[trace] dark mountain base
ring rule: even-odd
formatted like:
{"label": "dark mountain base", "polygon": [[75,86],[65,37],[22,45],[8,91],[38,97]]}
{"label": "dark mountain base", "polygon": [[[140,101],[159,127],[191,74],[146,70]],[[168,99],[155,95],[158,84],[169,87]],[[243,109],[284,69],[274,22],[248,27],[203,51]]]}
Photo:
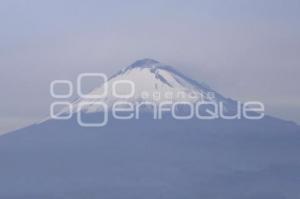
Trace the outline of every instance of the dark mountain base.
{"label": "dark mountain base", "polygon": [[299,185],[300,181],[300,130],[296,125],[269,117],[258,121],[248,121],[244,120],[232,121],[217,120],[211,121],[201,121],[197,120],[181,121],[166,118],[160,121],[152,120],[145,116],[140,121],[117,121],[111,119],[108,126],[101,128],[85,128],[79,127],[75,120],[65,121],[50,121],[34,126],[0,137],[0,198],[11,199],[22,199],[26,198],[35,199],[80,199],[84,198],[93,199],[136,199],[180,199],[184,198],[191,199],[276,199],[289,198],[294,199],[300,197]]}

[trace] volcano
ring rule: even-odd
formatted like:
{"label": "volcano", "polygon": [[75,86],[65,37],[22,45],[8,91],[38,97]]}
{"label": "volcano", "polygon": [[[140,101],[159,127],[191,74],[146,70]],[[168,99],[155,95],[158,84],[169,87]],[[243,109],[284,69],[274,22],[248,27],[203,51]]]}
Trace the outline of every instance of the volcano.
{"label": "volcano", "polygon": [[[87,121],[95,121],[103,112],[103,107],[99,106],[99,102],[105,103],[111,111],[114,104],[121,101],[160,104],[164,102],[168,93],[168,100],[174,103],[185,100],[193,104],[202,101],[223,103],[228,114],[236,110],[236,101],[225,97],[205,84],[196,81],[179,72],[172,67],[151,59],[142,59],[121,70],[88,94],[96,96],[107,90],[107,95],[101,99],[80,97],[72,103],[71,118],[67,120],[50,119],[4,135],[0,137],[0,198],[8,198],[19,199],[28,198],[63,199],[67,198],[78,199],[84,198],[123,199],[169,199],[182,198],[197,199],[201,198],[210,199],[259,199],[263,198],[282,199],[293,199],[299,197],[300,171],[300,128],[297,124],[266,115],[260,120],[236,119],[199,120],[194,118],[187,120],[177,120],[169,115],[159,120],[152,119],[152,109],[147,106],[142,110],[140,119],[120,120],[109,115],[109,122],[101,128],[88,128],[78,125],[78,115],[82,113]],[[125,98],[119,98],[112,94],[114,82],[128,80],[135,84],[135,93]],[[128,85],[120,88],[123,95],[130,92]],[[79,104],[87,104],[79,109]],[[192,93],[194,98],[186,97]],[[210,97],[210,93],[214,93],[214,97]],[[64,110],[62,114],[69,112]],[[153,97],[157,95],[161,98]]]}

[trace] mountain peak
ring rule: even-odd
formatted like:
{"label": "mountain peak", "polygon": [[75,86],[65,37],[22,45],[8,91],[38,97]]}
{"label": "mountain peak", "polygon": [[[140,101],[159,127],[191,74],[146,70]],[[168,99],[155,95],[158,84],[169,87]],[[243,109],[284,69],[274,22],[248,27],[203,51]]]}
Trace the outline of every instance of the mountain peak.
{"label": "mountain peak", "polygon": [[141,59],[136,61],[132,64],[129,66],[132,68],[143,67],[141,68],[145,67],[148,67],[156,65],[159,65],[162,64],[158,61],[150,58],[143,58],[145,59]]}
{"label": "mountain peak", "polygon": [[149,58],[145,58],[136,61],[122,70],[121,72],[128,71],[132,69],[151,69],[153,73],[155,71],[157,70],[155,69],[162,69],[166,70],[170,72],[178,73],[172,66],[164,64],[156,60]]}
{"label": "mountain peak", "polygon": [[136,61],[132,64],[125,68],[125,71],[128,70],[136,68],[142,69],[147,68],[155,68],[162,67],[163,65],[163,64],[156,60],[148,58],[143,58],[145,59],[141,59]]}

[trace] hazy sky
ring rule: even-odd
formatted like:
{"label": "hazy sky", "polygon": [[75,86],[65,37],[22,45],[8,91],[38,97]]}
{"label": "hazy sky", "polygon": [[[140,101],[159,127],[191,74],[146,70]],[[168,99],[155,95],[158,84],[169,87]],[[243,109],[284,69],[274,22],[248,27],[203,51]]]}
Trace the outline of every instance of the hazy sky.
{"label": "hazy sky", "polygon": [[55,79],[69,79],[73,81],[80,72],[104,72],[111,74],[139,59],[149,57],[174,66],[179,70],[199,81],[204,81],[213,88],[226,96],[240,100],[260,100],[266,104],[267,112],[285,119],[300,122],[300,0],[247,0],[165,1],[161,0],[143,1],[126,1],[72,0],[68,1],[60,0],[0,0],[0,100],[0,133],[7,130],[48,115],[50,103],[54,100],[49,96],[49,83]]}

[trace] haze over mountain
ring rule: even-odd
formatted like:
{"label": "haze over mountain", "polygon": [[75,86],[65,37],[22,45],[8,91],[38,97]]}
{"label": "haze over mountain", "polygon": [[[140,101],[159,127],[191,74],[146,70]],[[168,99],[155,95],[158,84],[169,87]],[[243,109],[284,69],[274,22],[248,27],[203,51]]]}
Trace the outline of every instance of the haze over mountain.
{"label": "haze over mountain", "polygon": [[[300,160],[299,156],[300,144],[300,128],[296,124],[267,116],[259,120],[236,119],[232,120],[219,119],[209,120],[201,120],[194,118],[187,120],[177,120],[167,114],[160,120],[153,119],[151,111],[142,111],[140,119],[124,120],[119,120],[109,116],[109,121],[106,126],[99,128],[89,128],[81,127],[77,122],[78,112],[74,111],[70,120],[48,120],[8,134],[0,137],[0,155],[1,159],[0,180],[0,198],[8,198],[19,199],[28,198],[63,199],[67,198],[78,199],[84,198],[161,199],[169,199],[182,198],[197,199],[201,198],[212,199],[220,198],[225,199],[294,199],[300,195]],[[132,101],[142,101],[137,97],[144,89],[150,93],[155,91],[172,93],[177,91],[202,93],[215,92],[209,86],[195,81],[178,72],[172,67],[165,65],[153,60],[146,59],[136,62],[110,78],[107,83],[109,92],[114,81],[127,79],[133,81],[136,86],[136,96],[125,100]],[[81,98],[73,103],[74,107],[83,101],[91,104],[82,109],[84,120],[89,121],[98,121],[102,114],[96,103],[97,99],[85,99]],[[216,93],[214,100],[223,102],[229,111],[236,102]],[[118,100],[113,96],[101,99],[110,106]],[[100,85],[89,94],[101,94],[104,85]],[[194,98],[192,102],[196,102],[199,98]],[[177,98],[172,98],[175,103]]]}

